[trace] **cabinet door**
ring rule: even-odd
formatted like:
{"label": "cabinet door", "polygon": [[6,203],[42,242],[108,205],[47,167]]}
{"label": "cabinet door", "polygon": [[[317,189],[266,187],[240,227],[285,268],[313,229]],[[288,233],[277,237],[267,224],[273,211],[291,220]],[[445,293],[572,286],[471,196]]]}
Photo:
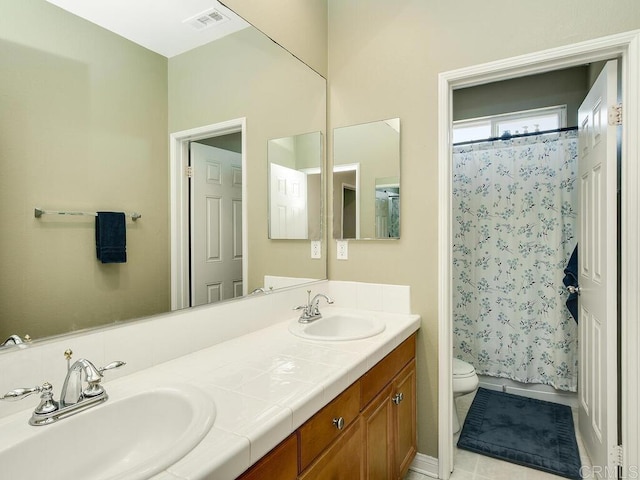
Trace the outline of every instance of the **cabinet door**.
{"label": "cabinet door", "polygon": [[252,467],[239,477],[238,480],[262,480],[266,479],[273,480],[296,480],[297,476],[297,437],[294,433],[286,439],[260,460]]}
{"label": "cabinet door", "polygon": [[402,479],[406,473],[416,453],[416,423],[417,419],[416,404],[416,377],[415,360],[413,360],[400,372],[394,381],[391,397],[394,425],[393,429],[394,445],[394,479]]}
{"label": "cabinet door", "polygon": [[359,480],[363,478],[363,458],[362,425],[361,420],[359,419],[350,425],[339,438],[334,441],[332,445],[322,454],[318,458],[299,478],[302,480]]}
{"label": "cabinet door", "polygon": [[362,413],[364,456],[364,479],[369,480],[386,480],[391,479],[393,474],[392,447],[392,435],[393,423],[392,419],[391,384],[376,397]]}

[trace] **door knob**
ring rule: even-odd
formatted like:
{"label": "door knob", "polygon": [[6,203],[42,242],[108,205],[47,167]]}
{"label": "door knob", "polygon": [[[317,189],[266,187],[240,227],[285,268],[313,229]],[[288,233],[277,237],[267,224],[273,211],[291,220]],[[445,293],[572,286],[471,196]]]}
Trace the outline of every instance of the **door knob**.
{"label": "door knob", "polygon": [[567,288],[570,294],[575,294],[579,295],[581,294],[581,290],[579,286],[568,285]]}
{"label": "door knob", "polygon": [[399,405],[403,400],[404,398],[403,393],[400,392],[393,396],[392,400],[395,405]]}
{"label": "door knob", "polygon": [[344,418],[342,417],[337,417],[339,418],[334,418],[332,422],[333,422],[334,426],[339,430],[342,430],[344,427]]}

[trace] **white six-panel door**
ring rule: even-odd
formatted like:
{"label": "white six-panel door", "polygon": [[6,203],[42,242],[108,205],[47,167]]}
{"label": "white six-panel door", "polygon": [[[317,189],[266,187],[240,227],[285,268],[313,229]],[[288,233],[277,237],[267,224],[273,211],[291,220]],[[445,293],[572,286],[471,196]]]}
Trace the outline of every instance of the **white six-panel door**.
{"label": "white six-panel door", "polygon": [[269,223],[271,239],[308,239],[307,187],[306,173],[270,162],[270,216]]}
{"label": "white six-panel door", "polygon": [[197,143],[190,143],[191,164],[193,171],[191,201],[191,293],[193,306],[215,302],[243,295],[242,265],[243,258],[242,245],[242,171],[241,154]]}
{"label": "white six-panel door", "polygon": [[608,124],[609,108],[617,103],[617,61],[610,61],[606,65],[578,111],[579,131],[579,193],[580,203],[579,226],[579,281],[581,293],[579,297],[579,346],[580,350],[579,405],[579,427],[584,443],[593,465],[603,468],[593,470],[600,478],[617,478],[614,455],[617,442],[617,282],[617,150],[616,127]]}

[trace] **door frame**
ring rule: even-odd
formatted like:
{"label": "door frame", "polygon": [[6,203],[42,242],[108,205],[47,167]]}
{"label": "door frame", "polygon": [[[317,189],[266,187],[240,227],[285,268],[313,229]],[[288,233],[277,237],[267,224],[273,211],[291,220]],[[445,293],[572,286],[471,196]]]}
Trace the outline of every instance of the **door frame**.
{"label": "door frame", "polygon": [[[337,173],[351,171],[355,171],[356,175],[356,181],[355,185],[347,184],[343,183],[340,192],[342,213],[344,210],[344,187],[345,185],[355,190],[356,196],[356,239],[360,239],[360,191],[361,193],[360,184],[360,163],[352,163],[348,164],[334,165],[332,173]],[[344,218],[341,216],[341,232],[343,232]]]}
{"label": "door frame", "polygon": [[243,264],[242,268],[243,282],[243,295],[247,295],[248,261],[248,232],[247,209],[246,172],[246,118],[243,117],[187,130],[171,133],[169,138],[170,158],[170,214],[171,266],[171,309],[176,310],[190,306],[189,287],[190,283],[189,252],[190,247],[189,202],[189,180],[186,172],[189,165],[189,142],[234,133],[241,132],[242,184],[242,223],[243,235],[242,244]]}
{"label": "door frame", "polygon": [[359,228],[359,220],[358,222],[359,213],[357,195],[357,189],[355,185],[350,184],[342,182],[341,189],[341,239],[345,239],[344,235],[345,225],[345,217],[344,213],[345,205],[345,191],[353,191],[356,196],[356,209],[355,226],[356,234],[355,238],[358,238]]}
{"label": "door frame", "polygon": [[638,410],[640,397],[640,353],[637,347],[640,342],[640,303],[637,297],[637,289],[640,283],[640,197],[637,186],[640,182],[640,57],[640,30],[636,30],[551,49],[441,73],[438,79],[438,169],[439,173],[438,312],[439,391],[438,396],[438,477],[447,480],[453,467],[453,439],[452,416],[453,411],[452,360],[453,351],[452,314],[452,158],[451,138],[453,90],[565,68],[620,57],[622,65],[622,97],[623,101],[621,205],[620,220],[623,226],[620,264],[624,266],[621,278],[621,323],[620,327],[621,373],[621,432],[623,451],[623,476],[640,464],[640,430]]}

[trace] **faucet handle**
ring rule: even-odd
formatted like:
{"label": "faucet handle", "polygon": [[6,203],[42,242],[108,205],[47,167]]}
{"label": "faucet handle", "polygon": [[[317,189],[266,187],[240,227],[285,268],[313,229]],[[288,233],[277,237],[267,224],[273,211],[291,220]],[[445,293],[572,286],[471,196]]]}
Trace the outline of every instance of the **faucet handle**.
{"label": "faucet handle", "polygon": [[309,315],[311,311],[312,307],[309,305],[300,305],[298,306],[293,308],[293,310],[302,310],[301,317],[303,318],[307,318]]}
{"label": "faucet handle", "polygon": [[53,388],[51,384],[46,381],[42,386],[38,386],[29,388],[21,388],[13,390],[0,397],[0,400],[13,401],[20,400],[34,393],[41,393],[40,402],[33,413],[40,414],[48,414],[58,409],[58,404],[53,399]]}
{"label": "faucet handle", "polygon": [[88,379],[88,387],[82,393],[87,397],[93,397],[98,395],[104,393],[104,388],[100,384],[101,379],[105,371],[115,369],[127,364],[123,361],[115,361],[110,363],[105,366],[96,369],[100,377],[95,379]]}
{"label": "faucet handle", "polygon": [[[103,393],[104,393],[104,389],[100,384],[101,380],[103,376],[103,372],[113,369],[118,368],[126,364],[125,362],[121,361],[115,361],[110,363],[103,367],[96,368],[97,376],[87,376],[87,380],[88,386],[82,392],[85,397],[95,397]],[[94,365],[89,362],[86,362],[92,365]]]}
{"label": "faucet handle", "polygon": [[59,407],[58,403],[53,399],[53,388],[51,384],[47,382],[45,382],[40,389],[41,393],[40,402],[38,406],[34,409],[34,414],[48,414],[57,410]]}
{"label": "faucet handle", "polygon": [[0,400],[9,401],[16,401],[21,400],[26,397],[32,394],[41,392],[44,386],[38,386],[27,388],[20,388],[12,390],[6,393],[0,397]]}
{"label": "faucet handle", "polygon": [[119,368],[127,364],[123,361],[113,361],[105,366],[97,369],[99,373],[103,374],[102,373],[108,370]]}

